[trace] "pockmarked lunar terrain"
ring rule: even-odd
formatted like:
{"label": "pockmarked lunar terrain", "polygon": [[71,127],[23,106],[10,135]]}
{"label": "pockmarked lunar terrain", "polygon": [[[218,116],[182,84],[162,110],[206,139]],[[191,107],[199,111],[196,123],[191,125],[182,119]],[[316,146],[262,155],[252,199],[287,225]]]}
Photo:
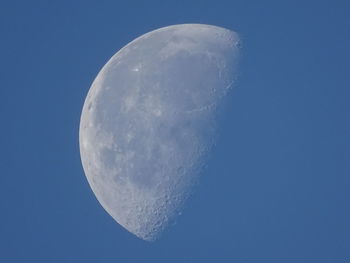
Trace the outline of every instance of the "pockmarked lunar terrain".
{"label": "pockmarked lunar terrain", "polygon": [[79,135],[81,159],[87,179],[96,197],[103,207],[121,226],[142,239],[152,241],[158,238],[162,232],[180,212],[200,172],[215,141],[217,125],[217,114],[223,100],[235,82],[239,49],[239,39],[237,34],[229,30],[216,26],[197,24],[182,24],[162,28],[148,33],[132,41],[113,56],[98,74],[89,91],[82,110]]}

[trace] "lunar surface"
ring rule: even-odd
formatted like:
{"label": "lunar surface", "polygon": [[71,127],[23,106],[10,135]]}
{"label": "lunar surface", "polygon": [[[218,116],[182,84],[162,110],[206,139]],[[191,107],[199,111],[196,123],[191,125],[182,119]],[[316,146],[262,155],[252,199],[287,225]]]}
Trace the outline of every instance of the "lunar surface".
{"label": "lunar surface", "polygon": [[196,24],[185,24],[166,27],[145,34],[131,42],[114,55],[101,70],[94,81],[88,93],[82,111],[79,136],[81,157],[84,170],[89,183],[96,197],[103,207],[121,226],[142,239],[150,241],[157,239],[170,222],[175,219],[180,212],[207,159],[208,154],[215,142],[217,125],[217,115],[223,100],[234,84],[239,50],[239,39],[237,34],[229,30],[215,26]]}

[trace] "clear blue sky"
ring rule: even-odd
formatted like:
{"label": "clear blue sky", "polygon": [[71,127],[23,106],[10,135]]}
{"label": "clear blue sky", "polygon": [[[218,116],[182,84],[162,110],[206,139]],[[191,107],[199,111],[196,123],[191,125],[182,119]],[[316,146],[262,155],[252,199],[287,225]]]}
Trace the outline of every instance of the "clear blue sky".
{"label": "clear blue sky", "polygon": [[[311,263],[350,263],[350,71],[350,25],[348,1],[263,1],[235,0],[219,1],[160,1],[2,1],[0,5],[1,91],[0,115],[1,119],[0,184],[0,262],[164,262]],[[156,243],[148,243],[138,239],[121,228],[100,206],[89,187],[80,162],[78,139],[79,118],[86,93],[99,70],[114,53],[134,38],[153,29],[177,23],[201,23],[217,25],[237,31],[243,41],[240,79],[231,99],[230,110],[223,121],[221,137],[195,194],[176,224]]]}

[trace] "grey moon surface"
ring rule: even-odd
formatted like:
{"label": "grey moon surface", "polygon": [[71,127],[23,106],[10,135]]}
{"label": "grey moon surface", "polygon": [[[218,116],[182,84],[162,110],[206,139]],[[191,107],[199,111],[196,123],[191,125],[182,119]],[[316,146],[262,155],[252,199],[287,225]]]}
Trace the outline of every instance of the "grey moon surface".
{"label": "grey moon surface", "polygon": [[235,32],[216,26],[197,24],[182,24],[161,28],[143,35],[126,45],[109,60],[98,74],[89,91],[83,107],[80,124],[79,137],[81,158],[85,174],[94,194],[104,209],[123,227],[141,239],[152,241],[158,238],[163,231],[181,212],[182,208],[201,172],[217,136],[218,120],[217,115],[224,98],[232,87],[236,78],[237,64],[239,52],[239,37]]}

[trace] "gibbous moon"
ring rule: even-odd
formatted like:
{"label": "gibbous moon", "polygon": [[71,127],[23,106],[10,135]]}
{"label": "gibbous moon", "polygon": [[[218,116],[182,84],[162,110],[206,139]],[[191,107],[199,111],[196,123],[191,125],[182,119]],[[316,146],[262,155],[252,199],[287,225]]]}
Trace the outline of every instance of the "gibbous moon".
{"label": "gibbous moon", "polygon": [[239,39],[237,34],[229,30],[211,25],[191,24],[181,24],[162,28],[148,33],[132,41],[113,56],[101,70],[94,81],[88,93],[82,111],[79,136],[81,157],[84,170],[89,183],[97,199],[108,213],[123,227],[140,238],[151,241],[156,239],[168,225],[180,212],[186,199],[191,191],[191,187],[198,177],[216,138],[217,114],[223,99],[227,94],[235,81],[239,48]]}

